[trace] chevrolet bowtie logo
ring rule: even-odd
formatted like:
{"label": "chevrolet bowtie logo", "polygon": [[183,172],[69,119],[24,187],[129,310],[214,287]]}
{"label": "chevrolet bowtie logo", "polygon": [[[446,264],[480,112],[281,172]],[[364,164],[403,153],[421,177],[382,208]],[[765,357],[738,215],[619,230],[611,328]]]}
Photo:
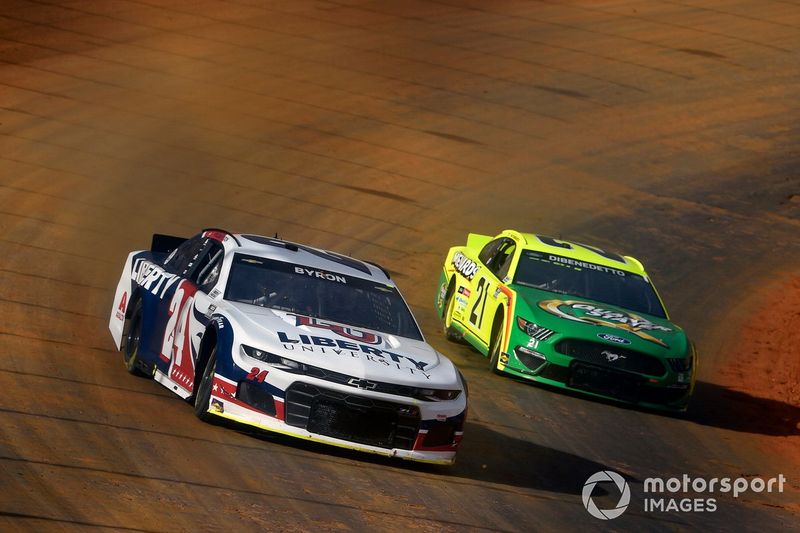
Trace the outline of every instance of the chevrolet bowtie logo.
{"label": "chevrolet bowtie logo", "polygon": [[369,381],[365,379],[356,378],[352,378],[348,381],[348,385],[354,386],[362,389],[371,390],[376,388],[377,384],[373,382]]}

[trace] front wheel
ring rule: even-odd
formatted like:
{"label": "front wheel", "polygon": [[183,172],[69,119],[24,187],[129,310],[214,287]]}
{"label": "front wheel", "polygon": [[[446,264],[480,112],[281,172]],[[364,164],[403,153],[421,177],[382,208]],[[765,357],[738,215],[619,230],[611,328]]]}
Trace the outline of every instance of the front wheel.
{"label": "front wheel", "polygon": [[210,355],[196,392],[194,403],[194,408],[196,416],[201,420],[207,422],[211,421],[213,417],[209,412],[209,408],[211,397],[212,385],[216,369],[217,351],[215,346]]}
{"label": "front wheel", "polygon": [[504,373],[498,368],[501,349],[503,326],[502,322],[494,329],[497,330],[493,333],[490,346],[490,364],[489,362],[490,369],[496,374],[501,375]]}

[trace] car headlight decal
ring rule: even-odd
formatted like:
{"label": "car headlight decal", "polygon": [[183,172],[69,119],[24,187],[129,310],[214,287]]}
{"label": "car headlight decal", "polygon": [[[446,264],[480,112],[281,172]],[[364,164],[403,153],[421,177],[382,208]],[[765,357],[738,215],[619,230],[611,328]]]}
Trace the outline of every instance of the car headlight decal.
{"label": "car headlight decal", "polygon": [[556,333],[552,330],[540,326],[519,316],[517,318],[517,325],[522,331],[531,337],[542,341],[547,339]]}
{"label": "car headlight decal", "polygon": [[417,389],[417,396],[421,399],[427,399],[431,401],[447,401],[456,399],[460,394],[461,390],[432,389]]}
{"label": "car headlight decal", "polygon": [[302,372],[305,365],[296,361],[268,352],[261,350],[242,344],[241,347],[243,353],[248,356],[264,362],[279,369],[290,372]]}

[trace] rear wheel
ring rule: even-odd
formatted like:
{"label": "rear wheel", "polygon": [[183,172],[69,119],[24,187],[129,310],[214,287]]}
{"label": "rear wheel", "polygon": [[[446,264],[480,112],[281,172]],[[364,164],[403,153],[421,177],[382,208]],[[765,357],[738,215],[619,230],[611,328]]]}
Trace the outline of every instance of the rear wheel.
{"label": "rear wheel", "polygon": [[444,315],[444,324],[443,331],[446,338],[453,342],[458,342],[462,340],[462,335],[452,326],[453,322],[452,316],[455,305],[454,284],[451,284],[446,301]]}
{"label": "rear wheel", "polygon": [[131,316],[127,324],[127,332],[125,335],[125,341],[123,349],[123,361],[127,371],[134,375],[141,376],[145,375],[139,367],[140,348],[142,327],[142,309],[141,302],[137,302]]}
{"label": "rear wheel", "polygon": [[212,350],[208,360],[201,379],[196,391],[194,403],[194,408],[196,416],[200,419],[206,422],[211,421],[213,417],[208,411],[210,402],[213,380],[215,374],[217,357],[216,345]]}

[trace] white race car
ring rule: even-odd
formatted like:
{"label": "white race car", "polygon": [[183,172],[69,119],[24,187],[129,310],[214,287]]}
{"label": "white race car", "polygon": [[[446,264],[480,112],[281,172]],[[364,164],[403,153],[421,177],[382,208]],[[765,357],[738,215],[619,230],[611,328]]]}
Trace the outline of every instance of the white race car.
{"label": "white race car", "polygon": [[331,252],[272,238],[208,229],[189,239],[154,234],[151,250],[129,253],[116,292],[108,327],[130,373],[149,375],[179,396],[193,402],[197,416],[206,421],[218,416],[254,427],[347,448],[430,463],[452,464],[463,433],[467,396],[465,380],[453,363],[426,343],[411,312],[386,271],[376,265]]}

